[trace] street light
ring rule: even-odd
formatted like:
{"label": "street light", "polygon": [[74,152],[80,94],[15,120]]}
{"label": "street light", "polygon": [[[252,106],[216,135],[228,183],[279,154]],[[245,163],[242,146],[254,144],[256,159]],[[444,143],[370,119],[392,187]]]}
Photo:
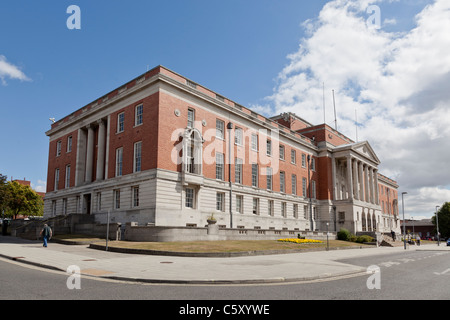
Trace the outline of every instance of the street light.
{"label": "street light", "polygon": [[326,223],[327,229],[327,251],[329,251],[329,222]]}
{"label": "street light", "polygon": [[403,234],[404,248],[406,251],[406,238],[405,227],[406,229],[405,222],[406,224],[404,213],[404,202],[403,195],[408,193],[406,192],[402,192],[402,203],[403,219]]}
{"label": "street light", "polygon": [[438,210],[439,206],[436,206],[436,220],[437,230],[438,246],[440,246],[440,236],[439,231],[438,216]]}
{"label": "street light", "polygon": [[312,209],[312,202],[311,191],[311,187],[310,168],[310,160],[312,163],[312,158],[309,154],[307,157],[308,171],[308,181],[309,197],[309,201],[310,217],[310,221],[311,225],[310,227],[311,231],[314,231],[314,221]]}

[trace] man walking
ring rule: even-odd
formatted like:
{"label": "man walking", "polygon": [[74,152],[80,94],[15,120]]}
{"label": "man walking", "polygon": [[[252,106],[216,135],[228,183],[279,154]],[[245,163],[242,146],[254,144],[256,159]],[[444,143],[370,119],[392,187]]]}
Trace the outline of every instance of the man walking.
{"label": "man walking", "polygon": [[47,247],[47,243],[49,239],[50,240],[52,236],[52,231],[50,227],[46,224],[44,224],[44,226],[40,233],[43,237],[43,247]]}

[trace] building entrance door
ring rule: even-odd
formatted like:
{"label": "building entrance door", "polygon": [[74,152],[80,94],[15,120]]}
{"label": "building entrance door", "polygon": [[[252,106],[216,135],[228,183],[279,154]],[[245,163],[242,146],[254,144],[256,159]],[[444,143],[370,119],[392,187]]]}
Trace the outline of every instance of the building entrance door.
{"label": "building entrance door", "polygon": [[91,194],[87,194],[83,195],[83,213],[86,214],[91,214]]}

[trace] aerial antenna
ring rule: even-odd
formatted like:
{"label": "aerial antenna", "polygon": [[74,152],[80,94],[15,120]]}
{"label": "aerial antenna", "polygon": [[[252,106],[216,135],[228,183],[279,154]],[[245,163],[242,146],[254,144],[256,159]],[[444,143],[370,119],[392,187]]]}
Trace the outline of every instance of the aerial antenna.
{"label": "aerial antenna", "polygon": [[325,112],[325,90],[324,81],[323,83],[323,104],[324,120],[324,124],[326,123]]}
{"label": "aerial antenna", "polygon": [[336,111],[335,100],[334,89],[332,90],[333,96],[333,102],[334,108],[335,124],[335,129],[337,132],[337,122]]}

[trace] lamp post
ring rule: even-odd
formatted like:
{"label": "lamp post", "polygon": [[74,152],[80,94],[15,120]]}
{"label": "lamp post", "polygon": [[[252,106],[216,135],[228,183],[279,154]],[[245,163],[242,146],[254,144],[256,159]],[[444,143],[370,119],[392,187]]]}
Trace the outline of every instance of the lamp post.
{"label": "lamp post", "polygon": [[311,225],[310,227],[311,231],[314,231],[314,224],[312,208],[312,202],[311,191],[311,187],[310,168],[310,159],[312,162],[312,158],[309,154],[307,157],[308,171],[308,180],[309,198],[309,202],[310,220]]}
{"label": "lamp post", "polygon": [[440,245],[440,236],[439,231],[438,216],[438,210],[439,206],[436,206],[436,217],[437,233],[437,239],[438,237],[437,243],[439,247]]}
{"label": "lamp post", "polygon": [[408,193],[406,192],[402,192],[402,203],[403,219],[403,234],[404,248],[406,251],[406,233],[405,231],[406,227],[405,222],[406,224],[404,213],[404,202],[403,195]]}

